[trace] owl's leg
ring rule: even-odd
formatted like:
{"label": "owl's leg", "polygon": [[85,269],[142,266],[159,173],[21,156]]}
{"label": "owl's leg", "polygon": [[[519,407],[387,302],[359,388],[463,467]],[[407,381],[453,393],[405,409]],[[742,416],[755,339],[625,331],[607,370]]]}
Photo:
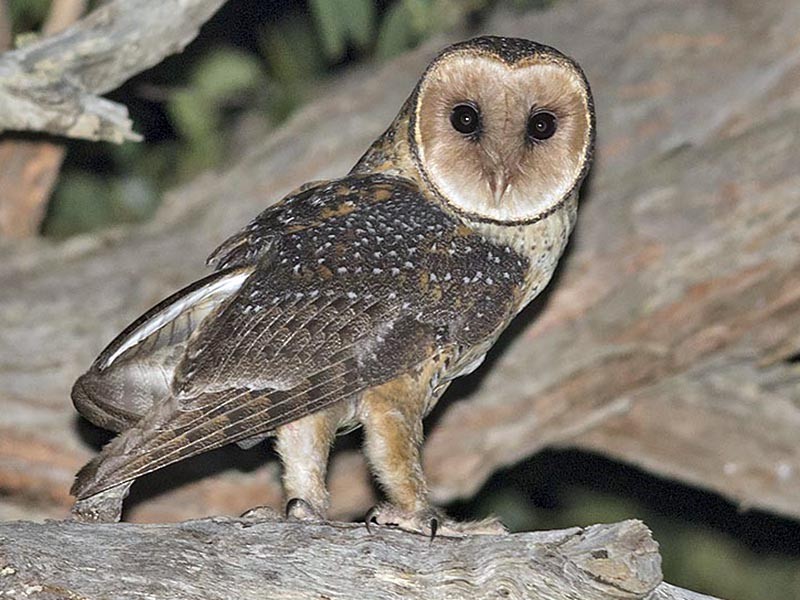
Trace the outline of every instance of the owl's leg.
{"label": "owl's leg", "polygon": [[360,414],[365,431],[365,452],[374,471],[389,499],[389,503],[379,505],[370,510],[366,519],[368,528],[370,523],[398,526],[402,529],[427,535],[462,536],[472,534],[499,534],[507,531],[495,518],[479,522],[460,523],[447,518],[429,503],[427,486],[421,464],[421,449],[423,438],[422,422],[428,393],[428,383],[413,376],[405,376],[367,391],[363,399]]}
{"label": "owl's leg", "polygon": [[286,510],[287,517],[304,520],[325,519],[329,506],[329,495],[325,480],[330,449],[343,413],[342,406],[333,408],[306,416],[296,421],[278,428],[277,434],[276,448],[283,462],[283,485],[287,501]]}

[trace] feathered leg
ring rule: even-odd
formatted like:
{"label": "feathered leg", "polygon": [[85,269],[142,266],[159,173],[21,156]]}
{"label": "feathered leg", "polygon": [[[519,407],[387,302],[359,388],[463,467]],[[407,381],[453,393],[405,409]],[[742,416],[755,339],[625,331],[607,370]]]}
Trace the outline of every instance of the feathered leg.
{"label": "feathered leg", "polygon": [[309,415],[277,429],[276,447],[283,464],[283,483],[285,495],[287,500],[286,513],[288,517],[300,519],[325,519],[329,506],[329,495],[326,483],[327,466],[330,449],[343,413],[343,407],[334,407],[327,410]]}
{"label": "feathered leg", "polygon": [[497,534],[507,532],[497,519],[460,523],[449,519],[429,503],[427,486],[421,463],[421,447],[423,439],[422,419],[428,405],[430,385],[423,373],[404,376],[370,390],[363,397],[360,416],[365,429],[365,453],[390,502],[374,507],[367,515],[367,526],[372,522],[380,524],[395,525],[405,530],[430,535],[461,536],[471,534]]}

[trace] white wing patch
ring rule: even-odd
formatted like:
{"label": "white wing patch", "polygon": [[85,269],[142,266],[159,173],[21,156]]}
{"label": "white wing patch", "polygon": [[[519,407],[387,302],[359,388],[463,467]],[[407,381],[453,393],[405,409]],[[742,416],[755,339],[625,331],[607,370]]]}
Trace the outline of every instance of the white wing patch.
{"label": "white wing patch", "polygon": [[189,291],[163,306],[159,305],[144,321],[120,339],[116,348],[100,361],[97,366],[101,370],[108,368],[122,355],[147,341],[149,351],[164,342],[160,340],[162,332],[167,334],[169,344],[176,335],[186,339],[203,318],[238,290],[254,269],[244,269],[235,271],[211,280],[206,284]]}

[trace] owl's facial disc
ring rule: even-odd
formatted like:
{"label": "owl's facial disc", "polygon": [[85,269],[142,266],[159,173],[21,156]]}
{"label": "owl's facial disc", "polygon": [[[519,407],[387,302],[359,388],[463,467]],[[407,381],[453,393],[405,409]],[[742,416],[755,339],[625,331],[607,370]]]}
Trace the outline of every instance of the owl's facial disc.
{"label": "owl's facial disc", "polygon": [[591,98],[585,80],[576,66],[562,55],[539,53],[510,64],[490,54],[461,51],[443,57],[432,65],[421,84],[417,98],[413,136],[416,140],[418,165],[432,185],[450,205],[474,217],[504,222],[522,222],[535,220],[548,213],[573,191],[582,176],[591,152],[592,134]]}

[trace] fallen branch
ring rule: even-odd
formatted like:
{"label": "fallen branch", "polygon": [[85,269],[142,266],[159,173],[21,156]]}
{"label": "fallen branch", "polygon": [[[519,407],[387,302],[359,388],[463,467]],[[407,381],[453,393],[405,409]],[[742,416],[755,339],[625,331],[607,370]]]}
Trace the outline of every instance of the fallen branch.
{"label": "fallen branch", "polygon": [[196,36],[200,27],[223,4],[225,0],[114,0],[101,6],[76,24],[57,35],[51,36],[0,56],[0,132],[7,130],[39,131],[76,138],[117,142],[141,139],[134,131],[125,106],[98,96],[112,90],[134,75],[158,63],[165,57],[181,50]]}
{"label": "fallen branch", "polygon": [[90,525],[64,522],[0,524],[0,594],[16,598],[41,593],[50,598],[183,598],[360,599],[519,598],[604,600],[608,599],[693,600],[711,599],[661,582],[660,555],[647,527],[637,521],[556,531],[428,540],[424,537],[378,527],[371,535],[362,525],[216,519],[208,519],[172,525]]}

